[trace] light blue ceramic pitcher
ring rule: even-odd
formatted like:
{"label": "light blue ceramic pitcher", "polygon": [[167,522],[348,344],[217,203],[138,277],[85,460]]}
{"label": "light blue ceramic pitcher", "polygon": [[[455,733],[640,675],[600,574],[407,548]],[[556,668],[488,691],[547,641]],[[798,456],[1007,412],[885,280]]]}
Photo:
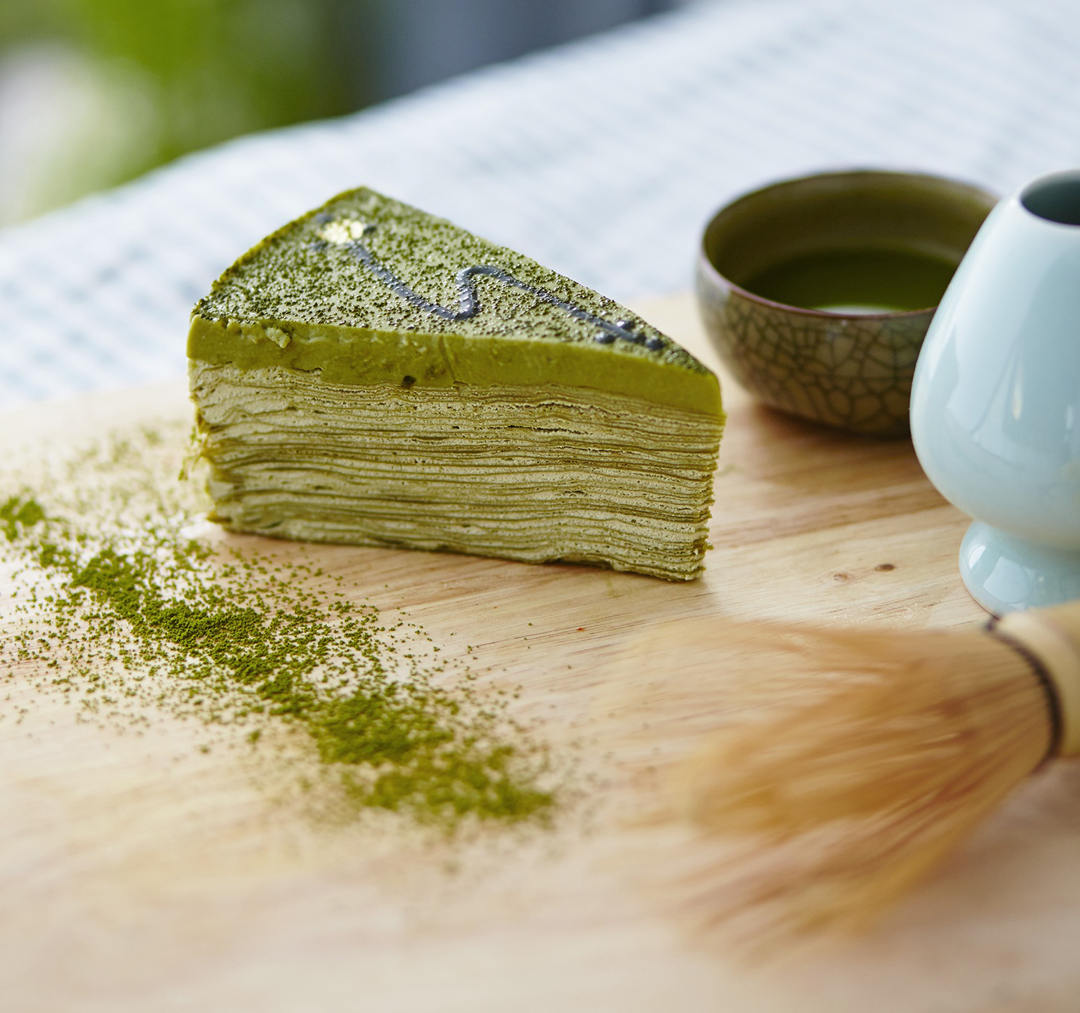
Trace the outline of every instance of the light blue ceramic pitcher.
{"label": "light blue ceramic pitcher", "polygon": [[996,614],[1080,597],[1080,169],[1040,178],[999,203],[988,217],[953,278],[930,327],[916,367],[911,398],[911,427],[916,453],[928,477],[948,500],[975,519],[960,547],[960,571],[967,588],[979,603]]}

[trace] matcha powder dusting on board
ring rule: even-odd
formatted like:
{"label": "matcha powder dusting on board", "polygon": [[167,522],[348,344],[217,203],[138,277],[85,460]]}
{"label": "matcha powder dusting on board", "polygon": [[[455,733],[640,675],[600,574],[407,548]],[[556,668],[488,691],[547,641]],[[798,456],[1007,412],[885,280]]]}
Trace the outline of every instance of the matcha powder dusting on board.
{"label": "matcha powder dusting on board", "polygon": [[463,664],[446,661],[421,628],[402,621],[388,623],[374,606],[354,602],[322,571],[238,551],[216,550],[184,533],[198,511],[174,480],[176,463],[167,452],[177,441],[151,430],[67,460],[64,474],[43,475],[34,489],[9,484],[0,494],[0,564],[16,578],[0,653],[4,671],[24,674],[104,720],[142,720],[153,708],[205,722],[257,750],[270,751],[271,728],[293,733],[331,778],[339,802],[355,810],[389,810],[451,832],[466,824],[548,821],[555,807],[548,754],[507,713],[504,698],[477,688],[475,677]]}

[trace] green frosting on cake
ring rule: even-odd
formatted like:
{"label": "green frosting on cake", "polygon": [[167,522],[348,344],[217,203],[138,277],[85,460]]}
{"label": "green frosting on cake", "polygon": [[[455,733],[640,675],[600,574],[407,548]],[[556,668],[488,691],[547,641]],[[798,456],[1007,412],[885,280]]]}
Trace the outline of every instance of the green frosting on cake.
{"label": "green frosting on cake", "polygon": [[[478,237],[445,221],[364,188],[343,193],[264,239],[226,271],[194,309],[188,345],[188,357],[212,364],[229,363],[245,368],[277,366],[320,372],[328,382],[347,384],[385,383],[442,387],[454,384],[532,384],[554,382],[640,396],[668,406],[719,412],[720,402],[716,376],[686,351],[621,305],[516,253]],[[386,280],[391,275],[428,303],[455,312],[461,307],[459,271],[476,266],[495,267],[524,287],[481,273],[468,279],[478,301],[475,314],[454,319],[414,304]],[[635,339],[615,337],[559,305],[613,324],[627,320]],[[372,260],[366,264],[354,250],[358,240]]]}

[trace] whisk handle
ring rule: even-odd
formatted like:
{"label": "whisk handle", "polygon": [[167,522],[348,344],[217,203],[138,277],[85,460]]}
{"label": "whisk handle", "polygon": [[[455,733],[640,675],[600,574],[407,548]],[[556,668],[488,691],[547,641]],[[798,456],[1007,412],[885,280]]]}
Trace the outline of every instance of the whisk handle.
{"label": "whisk handle", "polygon": [[1009,613],[995,624],[995,630],[1019,643],[1038,659],[1055,695],[1060,725],[1060,734],[1056,753],[1061,756],[1080,756],[1080,600],[1049,608]]}

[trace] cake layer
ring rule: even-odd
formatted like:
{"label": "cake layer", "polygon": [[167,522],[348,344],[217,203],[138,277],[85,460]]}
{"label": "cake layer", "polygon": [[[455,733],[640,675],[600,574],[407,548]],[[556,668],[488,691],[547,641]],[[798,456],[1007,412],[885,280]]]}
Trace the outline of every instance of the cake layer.
{"label": "cake layer", "polygon": [[430,387],[394,384],[349,385],[329,383],[322,375],[280,366],[250,369],[192,361],[191,382],[216,518],[230,529],[311,540],[438,549],[532,561],[562,560],[595,563],[672,579],[691,579],[701,571],[721,421],[709,414],[563,384]]}
{"label": "cake layer", "polygon": [[[328,382],[349,385],[381,384],[445,388],[461,382],[477,387],[495,384],[527,386],[561,383],[632,396],[670,406],[720,413],[720,390],[714,373],[693,367],[671,352],[670,361],[635,352],[636,344],[610,348],[596,341],[555,343],[536,339],[526,331],[515,337],[501,335],[472,336],[415,332],[407,334],[305,323],[213,321],[195,317],[188,338],[188,358],[211,364],[229,364],[248,369],[281,366],[308,372],[318,371]],[[621,319],[631,314],[616,305]]]}

